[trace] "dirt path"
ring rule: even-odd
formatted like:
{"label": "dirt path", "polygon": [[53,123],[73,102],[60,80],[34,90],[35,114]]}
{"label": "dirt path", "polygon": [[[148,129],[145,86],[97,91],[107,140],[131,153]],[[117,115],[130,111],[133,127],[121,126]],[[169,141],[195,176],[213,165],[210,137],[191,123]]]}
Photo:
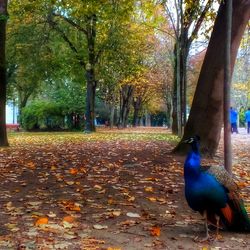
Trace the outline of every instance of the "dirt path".
{"label": "dirt path", "polygon": [[[67,142],[51,141],[42,143],[32,140],[24,146],[23,142],[17,143],[14,149],[1,149],[0,206],[0,249],[40,249],[44,250],[51,249],[85,250],[104,249],[114,250],[173,249],[249,249],[250,242],[249,235],[236,233],[222,232],[222,238],[220,242],[207,243],[200,244],[193,241],[194,236],[202,235],[204,231],[200,215],[194,212],[187,206],[183,192],[183,164],[184,158],[175,158],[170,153],[172,145],[164,141],[153,141],[109,140],[86,142],[68,140]],[[234,173],[239,177],[244,199],[249,203],[250,179],[250,136],[242,132],[232,135],[232,140],[234,147]],[[221,148],[213,161],[204,159],[205,162],[217,163],[222,161]]]}

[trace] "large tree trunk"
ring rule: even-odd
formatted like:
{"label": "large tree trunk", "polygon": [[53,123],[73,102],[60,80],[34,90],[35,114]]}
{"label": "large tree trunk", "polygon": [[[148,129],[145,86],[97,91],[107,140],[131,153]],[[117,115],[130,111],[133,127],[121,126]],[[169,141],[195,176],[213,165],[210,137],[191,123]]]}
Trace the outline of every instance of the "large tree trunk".
{"label": "large tree trunk", "polygon": [[6,0],[0,0],[0,146],[8,146],[7,132],[6,129],[6,90],[7,86],[6,67],[5,51],[6,33],[6,25],[8,17],[7,8],[8,1]]}
{"label": "large tree trunk", "polygon": [[86,18],[87,35],[88,51],[88,62],[86,65],[86,77],[87,85],[86,106],[86,118],[85,131],[88,132],[94,132],[95,130],[95,96],[96,90],[95,67],[96,61],[95,50],[96,28],[96,24],[97,18],[95,14],[91,15]]}
{"label": "large tree trunk", "polygon": [[[201,151],[206,154],[212,156],[214,155],[217,149],[221,133],[223,113],[223,91],[224,71],[225,55],[224,57],[225,50],[226,28],[225,21],[226,11],[224,2],[222,3],[219,9],[216,19],[214,27],[199,78],[189,118],[185,127],[183,139],[196,134],[201,137]],[[233,15],[231,49],[231,72],[233,70],[238,49],[245,29],[250,17],[250,0],[233,0]],[[174,150],[178,152],[186,152],[186,148],[180,143]]]}

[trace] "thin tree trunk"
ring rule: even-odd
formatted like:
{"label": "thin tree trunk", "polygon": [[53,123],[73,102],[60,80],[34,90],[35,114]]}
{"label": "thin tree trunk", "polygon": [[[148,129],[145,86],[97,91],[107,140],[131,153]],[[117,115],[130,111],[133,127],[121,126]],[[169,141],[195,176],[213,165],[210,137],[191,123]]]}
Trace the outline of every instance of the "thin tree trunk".
{"label": "thin tree trunk", "polygon": [[88,132],[94,132],[95,130],[95,125],[94,121],[95,117],[95,89],[96,89],[95,85],[94,74],[92,69],[87,69],[86,72],[87,86],[86,105],[86,118],[85,131]]}
{"label": "thin tree trunk", "polygon": [[8,146],[7,132],[6,129],[6,90],[7,86],[6,67],[5,49],[6,37],[6,25],[8,17],[7,8],[8,1],[6,0],[0,0],[0,146]]}
{"label": "thin tree trunk", "polygon": [[132,101],[133,89],[134,91],[133,86],[129,85],[124,85],[120,91],[120,111],[119,122],[119,126],[122,126],[124,129],[127,125],[128,121],[128,117],[130,109],[131,101]]}
{"label": "thin tree trunk", "polygon": [[180,82],[180,46],[179,41],[176,41],[175,48],[175,59],[174,74],[174,78],[173,97],[173,103],[172,122],[172,133],[180,136],[181,134],[181,109]]}
{"label": "thin tree trunk", "polygon": [[141,108],[141,105],[142,101],[141,97],[137,97],[133,102],[134,111],[132,124],[134,128],[135,127],[139,125],[139,112]]}
{"label": "thin tree trunk", "polygon": [[[205,58],[202,67],[189,117],[184,132],[183,139],[196,134],[201,137],[201,151],[206,154],[212,156],[214,155],[217,149],[220,138],[223,118],[223,91],[224,69],[225,58],[224,53],[224,46],[226,37],[225,24],[225,14],[226,14],[224,1],[220,6]],[[231,46],[231,73],[233,70],[236,57],[240,42],[250,17],[250,0],[233,0],[233,8]],[[179,152],[187,152],[183,144],[179,144],[174,151]]]}
{"label": "thin tree trunk", "polygon": [[229,113],[231,101],[230,99],[231,89],[231,62],[230,64],[231,57],[230,53],[231,47],[231,36],[232,14],[232,0],[227,0],[226,3],[226,16],[225,20],[226,24],[226,31],[225,52],[225,56],[224,77],[224,162],[225,168],[231,175],[232,171],[232,152],[231,137],[230,118]]}
{"label": "thin tree trunk", "polygon": [[151,119],[150,115],[147,111],[146,109],[145,116],[145,126],[151,126]]}
{"label": "thin tree trunk", "polygon": [[115,112],[115,108],[114,104],[110,104],[110,128],[113,128],[114,124],[114,118]]}

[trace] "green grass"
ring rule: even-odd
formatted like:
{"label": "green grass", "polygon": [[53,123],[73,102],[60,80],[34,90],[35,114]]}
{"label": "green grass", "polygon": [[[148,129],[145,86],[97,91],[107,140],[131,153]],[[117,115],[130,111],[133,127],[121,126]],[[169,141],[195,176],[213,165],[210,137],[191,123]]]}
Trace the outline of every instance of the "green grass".
{"label": "green grass", "polygon": [[80,142],[87,141],[85,142],[94,141],[113,141],[117,140],[136,141],[167,141],[171,143],[175,143],[178,141],[178,137],[172,135],[168,133],[164,133],[157,131],[149,132],[143,131],[137,130],[139,131],[127,131],[129,132],[123,131],[119,132],[115,131],[103,131],[87,134],[83,132],[27,132],[9,133],[8,135],[9,145],[32,144],[44,144],[48,143],[48,144],[52,143],[53,144],[67,142],[76,142],[74,143]]}

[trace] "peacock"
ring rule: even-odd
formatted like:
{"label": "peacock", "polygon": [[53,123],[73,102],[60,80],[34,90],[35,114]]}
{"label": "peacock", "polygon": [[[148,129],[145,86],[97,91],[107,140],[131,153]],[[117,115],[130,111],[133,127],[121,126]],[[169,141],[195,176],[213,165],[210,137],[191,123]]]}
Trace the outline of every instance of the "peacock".
{"label": "peacock", "polygon": [[198,240],[202,242],[213,238],[209,235],[208,222],[216,226],[216,238],[219,239],[219,228],[226,229],[232,231],[250,232],[250,220],[239,193],[239,188],[230,174],[223,167],[215,166],[201,166],[201,156],[199,150],[200,136],[194,136],[183,141],[183,142],[191,145],[191,149],[186,158],[184,165],[185,194],[188,205],[194,210],[200,212],[204,218],[206,234],[205,238]]}

